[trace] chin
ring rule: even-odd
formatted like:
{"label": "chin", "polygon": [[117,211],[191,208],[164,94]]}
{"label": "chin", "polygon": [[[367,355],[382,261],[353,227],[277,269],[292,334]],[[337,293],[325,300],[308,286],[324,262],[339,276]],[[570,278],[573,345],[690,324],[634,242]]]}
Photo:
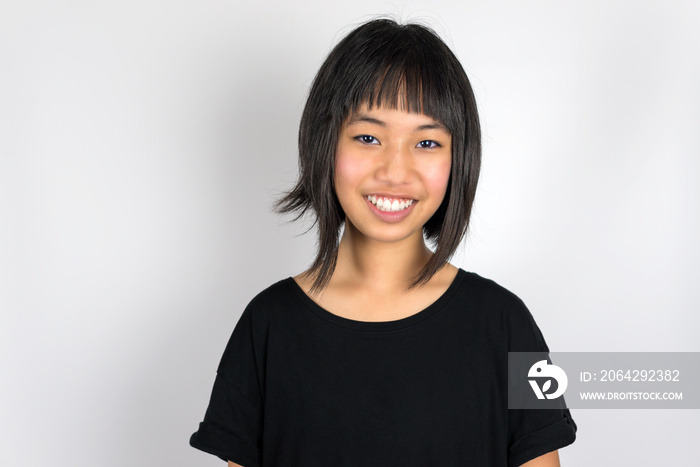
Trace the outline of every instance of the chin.
{"label": "chin", "polygon": [[359,234],[369,239],[380,242],[393,243],[405,241],[419,234],[422,240],[422,227],[418,232],[414,229],[410,230],[397,226],[379,226],[366,229],[357,229]]}

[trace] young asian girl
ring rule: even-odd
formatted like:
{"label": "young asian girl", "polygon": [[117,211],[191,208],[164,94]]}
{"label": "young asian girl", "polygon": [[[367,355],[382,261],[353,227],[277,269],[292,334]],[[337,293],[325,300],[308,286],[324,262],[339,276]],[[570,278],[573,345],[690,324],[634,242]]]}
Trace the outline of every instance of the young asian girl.
{"label": "young asian girl", "polygon": [[514,410],[507,407],[507,356],[509,351],[548,352],[548,348],[530,312],[519,298],[494,282],[447,263],[467,231],[479,173],[481,153],[479,121],[472,89],[464,70],[450,49],[427,27],[381,19],[370,21],[353,30],[334,48],[316,75],[303,113],[299,134],[300,175],[297,185],[276,204],[277,211],[314,214],[318,229],[318,254],[306,272],[280,281],[258,294],[243,311],[220,361],[208,409],[190,445],[228,461],[230,466],[520,466],[559,466],[557,450],[575,441],[576,426],[568,410]]}

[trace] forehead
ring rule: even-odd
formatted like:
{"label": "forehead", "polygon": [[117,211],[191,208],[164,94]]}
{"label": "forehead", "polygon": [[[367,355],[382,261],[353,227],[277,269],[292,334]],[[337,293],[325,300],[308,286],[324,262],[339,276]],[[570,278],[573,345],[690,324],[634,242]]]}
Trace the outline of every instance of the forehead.
{"label": "forehead", "polygon": [[445,125],[432,117],[418,112],[412,112],[404,109],[382,106],[369,107],[366,103],[357,109],[358,110],[349,114],[345,122],[344,127],[350,127],[365,124],[387,128],[404,129],[415,131],[428,130],[437,130],[449,134],[450,132]]}

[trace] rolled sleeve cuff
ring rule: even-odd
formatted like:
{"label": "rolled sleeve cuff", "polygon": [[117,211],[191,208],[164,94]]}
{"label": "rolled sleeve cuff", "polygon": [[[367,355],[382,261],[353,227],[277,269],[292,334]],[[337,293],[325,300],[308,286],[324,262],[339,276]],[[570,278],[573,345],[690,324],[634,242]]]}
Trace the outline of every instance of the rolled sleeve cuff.
{"label": "rolled sleeve cuff", "polygon": [[509,456],[508,467],[517,467],[527,462],[540,456],[572,444],[576,438],[576,426],[569,418],[565,417],[559,421],[533,432],[527,434],[515,442],[509,451]]}
{"label": "rolled sleeve cuff", "polygon": [[260,454],[258,450],[249,443],[215,427],[208,423],[202,422],[199,426],[199,430],[192,435],[190,439],[190,445],[195,448],[213,455],[215,455],[225,461],[231,461],[239,464],[245,467],[260,467]]}

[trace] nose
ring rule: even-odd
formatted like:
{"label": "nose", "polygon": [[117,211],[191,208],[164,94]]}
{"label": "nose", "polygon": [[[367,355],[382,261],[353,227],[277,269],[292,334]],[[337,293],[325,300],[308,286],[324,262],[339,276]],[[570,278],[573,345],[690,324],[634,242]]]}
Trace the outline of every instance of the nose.
{"label": "nose", "polygon": [[404,184],[410,182],[414,174],[413,155],[409,148],[403,147],[401,144],[387,149],[376,171],[376,178],[379,180],[388,184],[397,185]]}

